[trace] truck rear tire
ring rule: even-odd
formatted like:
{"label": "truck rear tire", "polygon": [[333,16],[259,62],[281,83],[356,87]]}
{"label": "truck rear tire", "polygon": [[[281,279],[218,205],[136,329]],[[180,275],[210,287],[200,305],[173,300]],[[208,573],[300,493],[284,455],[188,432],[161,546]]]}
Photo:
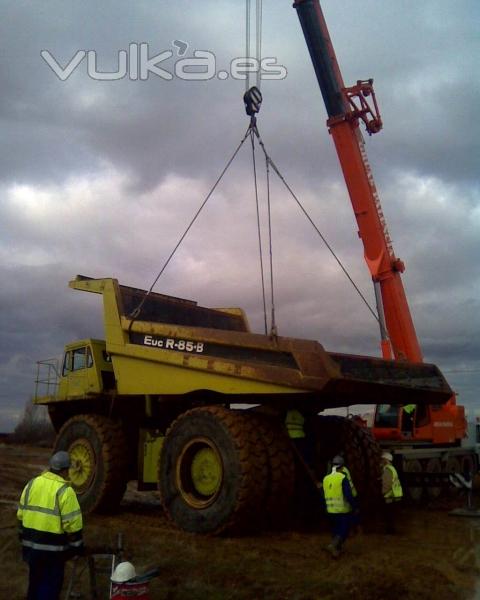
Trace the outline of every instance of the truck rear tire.
{"label": "truck rear tire", "polygon": [[261,442],[264,446],[267,458],[267,482],[264,508],[266,525],[270,528],[275,529],[285,528],[291,519],[292,515],[291,509],[295,490],[295,465],[291,442],[282,423],[268,416],[254,413],[252,416],[254,421],[254,426],[259,433]]}
{"label": "truck rear tire", "polygon": [[327,473],[329,464],[335,455],[339,454],[344,457],[346,466],[350,471],[353,481],[358,493],[358,498],[362,509],[371,511],[381,499],[381,451],[380,447],[369,431],[351,419],[332,415],[318,416],[313,422],[313,426],[316,443],[315,470],[320,481]]}
{"label": "truck rear tire", "polygon": [[69,451],[72,464],[69,475],[83,512],[87,513],[95,511],[100,512],[109,512],[117,508],[123,496],[126,486],[127,459],[126,444],[120,423],[100,415],[87,414],[74,416],[64,424],[57,435],[54,451],[63,450]]}
{"label": "truck rear tire", "polygon": [[259,441],[254,421],[241,411],[231,411],[219,406],[210,406],[190,410],[178,417],[167,431],[160,459],[159,470],[159,489],[163,508],[172,521],[180,528],[190,532],[216,534],[249,531],[261,524],[267,479],[266,453]]}

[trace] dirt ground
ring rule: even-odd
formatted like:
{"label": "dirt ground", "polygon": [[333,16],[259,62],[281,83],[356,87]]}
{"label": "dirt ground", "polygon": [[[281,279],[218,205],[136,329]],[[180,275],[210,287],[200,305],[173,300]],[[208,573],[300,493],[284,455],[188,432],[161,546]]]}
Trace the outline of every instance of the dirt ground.
{"label": "dirt ground", "polygon": [[[218,538],[198,536],[177,531],[163,515],[155,493],[140,494],[130,486],[119,513],[112,516],[89,515],[85,519],[85,539],[89,547],[115,546],[119,531],[123,534],[127,556],[141,573],[153,566],[160,567],[160,576],[150,583],[151,600],[174,599],[269,599],[338,600],[355,597],[361,600],[430,599],[443,600],[480,598],[480,520],[449,516],[449,509],[464,504],[463,497],[420,508],[404,506],[399,522],[400,533],[395,536],[385,536],[374,522],[364,526],[364,531],[348,540],[344,555],[337,561],[330,558],[323,549],[330,539],[326,524],[310,532],[290,531],[277,534],[261,533],[256,537]],[[50,453],[48,449],[0,444],[0,556],[6,577],[0,578],[0,599],[20,600],[26,596],[27,569],[21,560],[16,532],[15,504],[26,481],[44,468]],[[100,599],[109,598],[108,572],[111,567],[110,558],[96,558],[98,568],[97,585]],[[77,562],[76,598],[91,598],[86,559]],[[71,562],[66,569],[65,589],[69,583],[72,566]]]}

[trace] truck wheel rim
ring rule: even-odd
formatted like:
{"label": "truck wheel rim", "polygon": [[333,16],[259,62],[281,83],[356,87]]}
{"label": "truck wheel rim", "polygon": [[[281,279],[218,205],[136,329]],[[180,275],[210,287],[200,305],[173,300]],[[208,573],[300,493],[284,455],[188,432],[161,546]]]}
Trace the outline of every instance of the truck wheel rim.
{"label": "truck wheel rim", "polygon": [[76,491],[80,493],[84,492],[89,486],[93,478],[95,470],[95,455],[91,444],[85,439],[77,439],[69,449],[71,464],[69,471],[69,477]]}
{"label": "truck wheel rim", "polygon": [[219,453],[215,445],[206,438],[194,438],[183,449],[177,461],[176,470],[177,486],[184,500],[191,506],[198,509],[205,508],[214,502],[220,490],[223,477],[223,464]]}

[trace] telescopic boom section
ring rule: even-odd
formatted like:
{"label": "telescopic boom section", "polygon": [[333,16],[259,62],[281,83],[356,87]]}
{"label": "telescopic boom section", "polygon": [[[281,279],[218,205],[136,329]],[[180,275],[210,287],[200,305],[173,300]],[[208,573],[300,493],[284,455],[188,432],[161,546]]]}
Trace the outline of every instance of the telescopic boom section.
{"label": "telescopic boom section", "polygon": [[345,87],[321,8],[318,0],[295,0],[294,4],[302,27],[329,118],[327,124],[334,141],[364,247],[364,256],[373,279],[380,287],[389,341],[382,339],[382,351],[385,358],[390,358],[392,349],[396,359],[422,362],[423,358],[401,279],[400,273],[405,269],[403,263],[395,256],[359,128],[360,119],[364,123],[369,134],[378,132],[382,125],[372,86],[373,80],[359,81],[351,88]]}

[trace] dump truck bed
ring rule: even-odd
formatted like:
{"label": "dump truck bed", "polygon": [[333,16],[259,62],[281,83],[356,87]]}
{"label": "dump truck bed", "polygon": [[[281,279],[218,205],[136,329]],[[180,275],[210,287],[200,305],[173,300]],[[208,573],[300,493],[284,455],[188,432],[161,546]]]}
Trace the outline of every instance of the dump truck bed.
{"label": "dump truck bed", "polygon": [[78,276],[69,287],[103,295],[106,347],[112,359],[119,394],[147,394],[174,395],[206,390],[237,397],[255,396],[255,402],[285,400],[290,394],[301,395],[316,410],[358,404],[389,403],[442,404],[453,394],[436,365],[406,363],[368,357],[327,352],[317,341],[283,337],[274,337],[251,333],[244,312],[239,308],[213,309],[199,306],[196,302],[121,285],[114,278],[94,279]]}

